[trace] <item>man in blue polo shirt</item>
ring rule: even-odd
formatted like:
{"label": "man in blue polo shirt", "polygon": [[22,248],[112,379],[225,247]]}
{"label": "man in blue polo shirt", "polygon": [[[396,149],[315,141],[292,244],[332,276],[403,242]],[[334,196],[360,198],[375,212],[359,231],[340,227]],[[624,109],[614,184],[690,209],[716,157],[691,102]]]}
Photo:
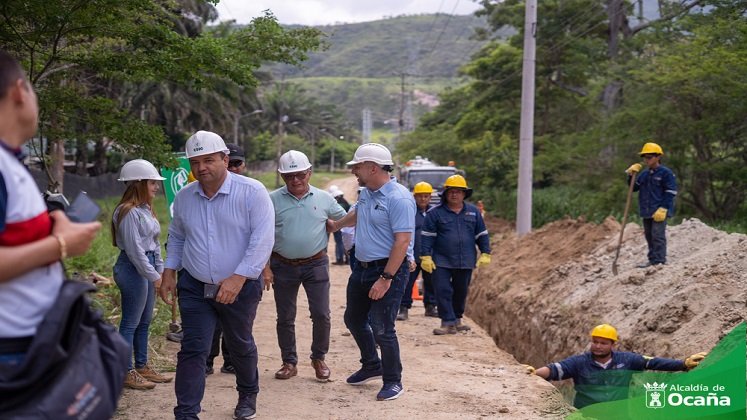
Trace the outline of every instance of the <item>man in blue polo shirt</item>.
{"label": "man in blue polo shirt", "polygon": [[[377,395],[379,401],[397,399],[404,391],[401,381],[402,369],[398,342],[395,329],[395,320],[408,278],[409,265],[406,259],[414,230],[416,204],[410,192],[390,175],[394,164],[389,150],[381,144],[369,143],[359,146],[355,153],[353,160],[347,163],[363,188],[354,211],[339,221],[328,223],[330,231],[336,231],[345,226],[356,225],[355,244],[356,262],[347,287],[347,303],[344,319],[361,352],[362,368],[347,379],[348,384],[359,385],[382,376],[383,386]],[[381,357],[377,354],[376,344],[381,348]]]}
{"label": "man in blue polo shirt", "polygon": [[328,219],[337,220],[345,216],[346,212],[330,194],[310,185],[312,166],[306,154],[292,149],[280,157],[278,170],[285,183],[284,187],[273,191],[270,195],[275,211],[275,241],[270,262],[263,273],[266,288],[272,285],[276,304],[278,342],[281,352],[282,366],[275,374],[276,379],[289,379],[297,374],[298,357],[296,349],[295,324],[299,286],[303,285],[308,300],[313,329],[310,359],[317,381],[328,382],[331,372],[324,359],[329,349],[331,324],[330,319],[330,290],[329,259],[327,255],[328,237],[326,223]]}
{"label": "man in blue polo shirt", "polygon": [[[274,239],[274,212],[268,192],[262,184],[255,180],[228,172],[229,152],[222,138],[213,132],[199,131],[187,140],[186,151],[192,171],[198,180],[181,189],[174,199],[174,216],[169,229],[169,243],[160,294],[166,303],[170,305],[178,287],[178,298],[184,335],[178,355],[175,385],[177,405],[174,409],[175,419],[197,419],[205,387],[205,368],[216,322],[220,320],[234,367],[239,398],[234,413],[235,419],[250,419],[256,417],[256,399],[259,391],[257,366],[258,358],[257,348],[252,335],[253,322],[262,293],[261,273],[270,255]],[[181,269],[178,283],[176,285],[176,272]]]}

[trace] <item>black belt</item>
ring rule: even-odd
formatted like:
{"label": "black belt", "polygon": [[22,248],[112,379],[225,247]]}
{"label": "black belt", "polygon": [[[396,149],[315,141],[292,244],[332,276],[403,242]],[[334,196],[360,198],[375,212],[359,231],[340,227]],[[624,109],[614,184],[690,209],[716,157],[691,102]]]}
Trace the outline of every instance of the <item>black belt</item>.
{"label": "black belt", "polygon": [[326,250],[322,249],[317,253],[309,257],[296,259],[290,259],[283,256],[275,252],[272,252],[272,257],[277,259],[286,264],[293,265],[302,265],[310,262],[316,260],[320,259],[326,256]]}
{"label": "black belt", "polygon": [[0,354],[25,353],[30,346],[34,336],[27,336],[29,337],[0,338]]}
{"label": "black belt", "polygon": [[388,258],[383,258],[385,259],[381,259],[368,262],[358,260],[357,263],[361,265],[361,266],[365,268],[374,267],[385,267],[388,262]]}

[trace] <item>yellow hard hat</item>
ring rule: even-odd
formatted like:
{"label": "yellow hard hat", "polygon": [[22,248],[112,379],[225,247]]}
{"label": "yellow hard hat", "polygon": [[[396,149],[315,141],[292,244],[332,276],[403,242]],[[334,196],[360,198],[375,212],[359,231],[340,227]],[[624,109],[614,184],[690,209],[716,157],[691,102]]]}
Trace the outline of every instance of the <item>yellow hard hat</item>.
{"label": "yellow hard hat", "polygon": [[618,341],[618,335],[616,329],[612,326],[608,324],[601,324],[594,327],[590,333],[591,337],[599,337],[609,339],[614,341]]}
{"label": "yellow hard hat", "polygon": [[187,182],[190,183],[191,183],[197,180],[196,179],[194,176],[192,171],[191,170],[188,174],[188,178]]}
{"label": "yellow hard hat", "polygon": [[429,194],[433,193],[433,190],[432,185],[426,182],[420,182],[415,185],[413,190],[413,194],[417,194],[424,193]]}
{"label": "yellow hard hat", "polygon": [[651,142],[647,143],[645,143],[642,149],[639,154],[641,157],[645,154],[653,154],[664,155],[663,150],[658,144]]}
{"label": "yellow hard hat", "polygon": [[453,175],[448,177],[444,184],[444,188],[458,188],[467,189],[468,187],[466,181],[464,177],[460,175]]}

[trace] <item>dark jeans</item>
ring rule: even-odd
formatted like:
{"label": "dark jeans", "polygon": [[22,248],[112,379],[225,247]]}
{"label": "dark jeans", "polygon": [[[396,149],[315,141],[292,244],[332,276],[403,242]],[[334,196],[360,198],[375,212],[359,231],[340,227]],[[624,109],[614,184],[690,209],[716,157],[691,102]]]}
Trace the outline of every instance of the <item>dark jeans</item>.
{"label": "dark jeans", "polygon": [[[155,302],[155,290],[154,283],[141,276],[124,251],[121,251],[113,269],[114,280],[120,290],[122,315],[119,328],[119,332],[129,344],[134,353],[135,367],[142,368],[147,364],[149,327],[153,316],[153,310]],[[155,267],[155,254],[147,251],[146,255],[151,265]],[[133,368],[132,359],[130,359],[128,370]]]}
{"label": "dark jeans", "polygon": [[348,253],[348,261],[352,272],[354,270],[355,266],[357,260],[355,256],[355,246],[352,246]]}
{"label": "dark jeans", "polygon": [[666,227],[667,223],[666,220],[662,222],[656,222],[651,218],[644,218],[643,222],[645,238],[648,245],[648,259],[651,264],[666,264]]}
{"label": "dark jeans", "polygon": [[471,279],[472,269],[453,269],[437,267],[433,274],[433,280],[437,299],[438,313],[443,325],[456,325],[457,321],[461,319],[463,315],[469,286]]}
{"label": "dark jeans", "polygon": [[298,364],[298,357],[296,349],[295,322],[297,311],[297,299],[299,288],[302,284],[308,300],[313,329],[311,351],[311,359],[324,360],[329,349],[331,325],[330,316],[330,295],[329,258],[325,256],[302,265],[293,265],[285,263],[277,258],[271,258],[271,267],[274,277],[273,288],[277,313],[277,327],[278,343],[281,350],[281,356],[284,363]]}
{"label": "dark jeans", "polygon": [[339,231],[333,233],[333,237],[335,242],[335,256],[337,264],[343,264],[345,261],[345,252],[344,245],[342,239],[342,233]]}
{"label": "dark jeans", "polygon": [[223,357],[223,366],[232,366],[230,356],[230,352],[228,348],[226,343],[225,338],[222,338],[222,327],[220,322],[216,322],[215,330],[213,336],[210,353],[207,360],[207,367],[212,368],[214,364],[214,360],[220,353],[222,347]]}
{"label": "dark jeans", "polygon": [[257,394],[259,390],[257,362],[258,358],[257,348],[252,335],[253,324],[262,293],[262,280],[247,280],[233,304],[221,304],[212,299],[205,299],[203,295],[204,283],[195,279],[185,270],[180,270],[177,286],[179,306],[184,334],[181,343],[181,349],[178,353],[175,386],[177,405],[174,409],[175,419],[198,419],[197,415],[201,410],[200,403],[203,397],[205,388],[205,368],[216,323],[221,322],[226,343],[230,351],[236,374],[237,390],[241,393]]}
{"label": "dark jeans", "polygon": [[403,295],[401,306],[411,309],[413,302],[412,296],[413,288],[415,286],[418,275],[422,272],[424,293],[423,297],[424,305],[433,305],[437,304],[432,280],[432,274],[422,270],[420,264],[418,264],[415,271],[409,273],[409,280]]}
{"label": "dark jeans", "polygon": [[[344,316],[345,325],[350,331],[360,349],[362,368],[368,370],[383,369],[383,379],[384,383],[401,382],[402,369],[399,346],[395,329],[395,321],[408,276],[408,265],[405,261],[398,270],[386,294],[380,300],[373,300],[368,297],[369,290],[378,279],[384,269],[384,265],[365,268],[357,262],[347,284],[347,304]],[[377,353],[376,344],[381,348],[381,359]]]}

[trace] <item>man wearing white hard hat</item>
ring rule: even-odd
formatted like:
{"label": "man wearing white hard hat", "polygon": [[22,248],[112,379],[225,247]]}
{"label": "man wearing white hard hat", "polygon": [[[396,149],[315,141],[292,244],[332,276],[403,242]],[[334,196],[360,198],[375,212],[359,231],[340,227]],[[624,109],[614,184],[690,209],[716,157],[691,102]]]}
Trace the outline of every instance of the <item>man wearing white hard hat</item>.
{"label": "man wearing white hard hat", "polygon": [[174,200],[174,216],[169,229],[169,237],[161,295],[166,303],[171,303],[177,289],[176,274],[179,269],[178,298],[184,335],[178,355],[175,388],[177,403],[174,412],[176,419],[196,419],[201,409],[200,404],[205,390],[205,367],[216,322],[221,322],[234,367],[239,398],[234,413],[234,419],[248,419],[256,417],[256,399],[259,391],[257,366],[258,354],[252,334],[253,323],[262,293],[261,273],[269,257],[273,244],[274,211],[266,188],[258,181],[228,172],[229,151],[220,135],[207,131],[198,131],[186,141],[186,154],[197,182],[191,183],[179,191]]}
{"label": "man wearing white hard hat", "polygon": [[[401,380],[402,367],[398,342],[395,327],[395,321],[409,274],[408,254],[412,249],[411,239],[414,231],[416,206],[413,197],[407,189],[390,176],[394,164],[389,150],[381,144],[370,143],[359,146],[352,160],[347,163],[363,188],[354,211],[338,222],[329,222],[329,229],[334,232],[345,226],[356,225],[355,244],[355,256],[357,260],[349,280],[347,290],[347,302],[344,319],[361,352],[362,368],[346,379],[349,385],[359,385],[382,377],[383,385],[377,396],[378,401],[397,399],[404,391]],[[376,348],[377,343],[381,350],[380,358]]]}
{"label": "man wearing white hard hat", "polygon": [[[342,231],[338,231],[333,233],[335,244],[335,262],[332,264],[339,265],[344,265],[348,264],[345,248],[342,238]],[[336,185],[331,185],[328,190],[328,191],[337,202],[346,212],[350,210],[350,204],[344,197],[344,192]]]}
{"label": "man wearing white hard hat", "polygon": [[347,214],[330,194],[309,184],[313,168],[307,156],[300,151],[290,150],[280,157],[278,170],[286,185],[274,191],[270,195],[275,211],[275,241],[270,262],[263,273],[266,287],[272,286],[276,303],[278,343],[281,351],[282,365],[275,375],[275,379],[290,379],[298,374],[295,328],[298,290],[301,284],[306,292],[313,329],[310,359],[317,381],[328,382],[331,372],[325,361],[329,346],[331,329],[329,295],[330,290],[329,259],[326,253],[329,235],[326,231],[326,223],[328,219],[338,220]]}

